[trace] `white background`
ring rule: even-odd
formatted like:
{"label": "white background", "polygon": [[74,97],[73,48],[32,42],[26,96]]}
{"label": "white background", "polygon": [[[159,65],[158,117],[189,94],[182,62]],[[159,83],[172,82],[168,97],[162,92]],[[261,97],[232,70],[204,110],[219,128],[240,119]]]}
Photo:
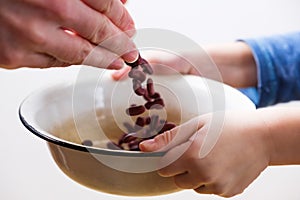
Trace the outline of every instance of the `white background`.
{"label": "white background", "polygon": [[[11,71],[0,70],[0,132],[1,136],[0,149],[0,200],[30,200],[41,199],[45,200],[62,199],[72,199],[77,200],[86,199],[93,200],[106,199],[136,199],[131,197],[122,197],[105,194],[88,189],[72,181],[61,172],[55,164],[50,155],[45,142],[30,133],[23,127],[18,118],[18,107],[22,100],[31,92],[38,88],[63,80],[71,80],[76,76],[77,68],[73,67],[66,69],[55,69],[39,70],[23,69]],[[127,7],[135,20],[137,28],[164,28],[179,32],[191,38],[200,44],[224,42],[230,42],[240,38],[251,37],[300,30],[300,0],[249,0],[245,1],[237,0],[218,1],[214,0],[183,0],[179,1],[171,0],[129,0]],[[300,200],[300,167],[295,166],[269,168],[241,195],[232,199],[269,199],[275,200],[279,199]],[[221,198],[215,196],[199,195],[190,190],[160,197],[135,198],[139,199],[163,199],[167,200],[182,199],[197,199],[208,200]]]}

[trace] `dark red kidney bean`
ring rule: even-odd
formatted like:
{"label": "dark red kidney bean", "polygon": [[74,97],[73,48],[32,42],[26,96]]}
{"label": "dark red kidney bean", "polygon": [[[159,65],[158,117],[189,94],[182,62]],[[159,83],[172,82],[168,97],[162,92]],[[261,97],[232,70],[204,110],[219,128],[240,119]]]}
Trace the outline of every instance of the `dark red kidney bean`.
{"label": "dark red kidney bean", "polygon": [[148,91],[146,89],[143,96],[144,98],[147,102],[152,100],[149,96]]}
{"label": "dark red kidney bean", "polygon": [[126,110],[127,115],[134,116],[139,115],[145,112],[145,107],[142,105],[138,106],[131,107],[127,109]]}
{"label": "dark red kidney bean", "polygon": [[135,80],[139,80],[141,83],[145,81],[146,80],[146,76],[145,73],[137,69],[132,69],[128,74],[129,77],[135,79]]}
{"label": "dark red kidney bean", "polygon": [[160,98],[160,94],[156,92],[154,94],[150,96],[152,99],[156,99]]}
{"label": "dark red kidney bean", "polygon": [[138,60],[139,65],[148,64],[147,60],[146,60],[139,55]]}
{"label": "dark red kidney bean", "polygon": [[162,99],[160,98],[158,99],[156,99],[153,101],[145,103],[145,105],[144,105],[147,110],[154,109],[162,109],[164,107],[164,103]]}
{"label": "dark red kidney bean", "polygon": [[140,87],[141,88],[136,88],[138,89],[134,90],[135,94],[137,94],[139,96],[143,96],[145,93],[145,89],[144,89]]}
{"label": "dark red kidney bean", "polygon": [[155,93],[153,82],[154,81],[150,78],[148,78],[147,83],[147,90],[148,94],[150,97],[154,95]]}
{"label": "dark red kidney bean", "polygon": [[115,143],[111,141],[107,143],[107,148],[110,149],[115,150],[119,150],[123,149],[123,147],[118,145]]}
{"label": "dark red kidney bean", "polygon": [[80,144],[87,146],[93,146],[93,142],[90,140],[85,140]]}
{"label": "dark red kidney bean", "polygon": [[141,82],[139,80],[133,79],[133,89],[135,93],[139,96],[143,96],[145,94],[145,90],[146,89],[142,88]]}
{"label": "dark red kidney bean", "polygon": [[171,122],[168,122],[164,124],[164,125],[159,132],[159,134],[161,133],[165,133],[164,132],[172,129],[176,127],[176,125],[175,124]]}
{"label": "dark red kidney bean", "polygon": [[144,105],[147,110],[151,110],[150,109],[153,104],[153,102],[148,102],[144,104]]}
{"label": "dark red kidney bean", "polygon": [[141,127],[144,127],[145,123],[145,119],[142,117],[138,117],[136,120],[135,124]]}
{"label": "dark red kidney bean", "polygon": [[137,139],[137,137],[135,137],[129,134],[127,134],[123,137],[122,142],[123,143],[128,143]]}
{"label": "dark red kidney bean", "polygon": [[165,106],[164,102],[162,98],[157,98],[159,99],[155,99],[154,102],[156,104],[158,104],[162,106],[163,108]]}
{"label": "dark red kidney bean", "polygon": [[140,64],[141,68],[142,66],[143,72],[144,72],[150,75],[153,74],[153,70],[150,64],[145,60],[147,62],[144,64]]}
{"label": "dark red kidney bean", "polygon": [[140,150],[139,147],[139,143],[142,141],[138,140],[135,140],[128,143],[128,145],[130,150],[135,151],[139,151]]}
{"label": "dark red kidney bean", "polygon": [[151,122],[151,118],[150,117],[146,117],[145,120],[145,125],[149,125]]}

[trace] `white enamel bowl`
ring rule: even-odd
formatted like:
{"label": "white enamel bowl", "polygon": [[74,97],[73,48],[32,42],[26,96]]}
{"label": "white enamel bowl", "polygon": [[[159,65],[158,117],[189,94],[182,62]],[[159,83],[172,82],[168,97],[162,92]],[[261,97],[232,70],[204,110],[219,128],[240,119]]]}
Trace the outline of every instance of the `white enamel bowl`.
{"label": "white enamel bowl", "polygon": [[[62,83],[39,90],[28,96],[22,103],[19,110],[20,119],[26,128],[34,134],[47,141],[53,159],[63,172],[74,180],[88,187],[107,193],[130,196],[149,196],[165,194],[179,191],[171,178],[160,177],[156,172],[159,160],[164,153],[159,152],[147,153],[108,149],[104,146],[108,138],[117,139],[121,134],[110,130],[116,126],[124,131],[123,122],[132,120],[125,113],[125,109],[132,103],[143,103],[142,99],[133,95],[131,83],[129,79],[118,82],[112,80],[109,72],[104,72],[96,79],[79,80],[76,84]],[[167,111],[158,114],[165,116],[171,115],[176,118],[179,124],[198,115],[214,111],[238,109],[251,110],[255,109],[254,104],[246,97],[237,90],[217,82],[194,76],[152,76],[156,90],[160,92],[165,101]],[[84,139],[91,139],[96,145],[92,147],[80,145]]]}

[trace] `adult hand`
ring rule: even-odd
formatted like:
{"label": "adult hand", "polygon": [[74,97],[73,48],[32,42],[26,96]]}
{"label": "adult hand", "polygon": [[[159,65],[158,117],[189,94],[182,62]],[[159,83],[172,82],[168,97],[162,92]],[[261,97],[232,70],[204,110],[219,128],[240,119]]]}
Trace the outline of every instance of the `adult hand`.
{"label": "adult hand", "polygon": [[[165,159],[169,160],[177,156],[179,151],[185,147],[185,151],[181,152],[181,156],[176,160],[167,166],[159,170],[159,174],[164,177],[174,177],[174,180],[178,187],[185,189],[194,189],[197,193],[212,194],[216,194],[225,197],[230,197],[240,193],[268,166],[270,157],[271,146],[270,141],[267,137],[269,134],[269,130],[260,116],[260,111],[227,111],[224,116],[224,123],[220,122],[220,126],[223,126],[220,133],[217,138],[212,130],[216,127],[211,127],[212,118],[214,114],[206,114],[193,119],[184,124],[162,134],[151,140],[146,140],[140,144],[141,151],[156,151],[163,148],[177,138],[177,140],[182,140],[183,137],[187,139],[180,144],[170,149],[162,159],[163,164]],[[201,151],[211,142],[215,144],[208,154],[201,156]],[[215,137],[215,141],[211,140]]]}
{"label": "adult hand", "polygon": [[[64,66],[74,64],[80,64],[86,59],[85,64],[100,67],[108,67],[118,69],[123,66],[123,59],[128,62],[132,62],[136,59],[138,54],[133,43],[130,38],[134,33],[134,24],[132,19],[120,0],[100,0],[96,1],[88,0],[75,0],[71,1],[67,0],[0,0],[0,44],[1,48],[0,57],[0,66],[11,69],[25,66],[28,67],[41,67]],[[114,36],[116,36],[112,39],[108,39]],[[88,55],[92,55],[87,58]]]}

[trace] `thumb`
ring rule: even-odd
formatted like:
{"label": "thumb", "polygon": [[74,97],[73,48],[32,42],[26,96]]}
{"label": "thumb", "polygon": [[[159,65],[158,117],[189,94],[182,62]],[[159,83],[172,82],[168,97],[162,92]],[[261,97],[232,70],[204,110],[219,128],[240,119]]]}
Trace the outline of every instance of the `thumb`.
{"label": "thumb", "polygon": [[188,121],[183,124],[163,133],[159,135],[152,139],[146,140],[140,143],[139,147],[142,151],[146,152],[159,151],[167,151],[172,148],[188,141],[191,136],[199,129],[203,126],[203,122],[199,121],[199,120],[198,116]]}

